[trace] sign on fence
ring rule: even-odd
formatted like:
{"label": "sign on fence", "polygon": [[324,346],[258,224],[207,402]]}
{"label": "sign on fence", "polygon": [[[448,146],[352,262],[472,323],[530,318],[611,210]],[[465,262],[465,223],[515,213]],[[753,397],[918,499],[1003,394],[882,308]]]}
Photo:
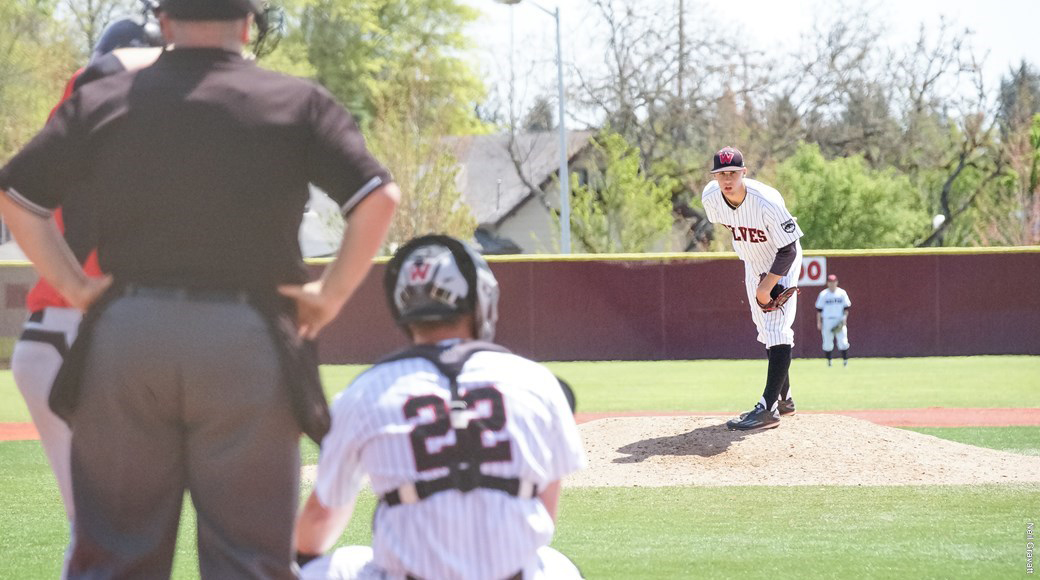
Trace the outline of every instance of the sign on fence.
{"label": "sign on fence", "polygon": [[826,257],[816,256],[803,258],[802,267],[798,284],[799,287],[810,286],[822,286],[826,284],[827,271],[826,262]]}

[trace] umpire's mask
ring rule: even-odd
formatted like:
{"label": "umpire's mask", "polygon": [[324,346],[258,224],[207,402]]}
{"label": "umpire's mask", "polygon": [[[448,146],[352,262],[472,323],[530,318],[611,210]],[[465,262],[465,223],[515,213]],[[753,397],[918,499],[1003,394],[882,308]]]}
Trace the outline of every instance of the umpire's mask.
{"label": "umpire's mask", "polygon": [[384,278],[384,284],[389,308],[396,322],[407,332],[407,323],[448,320],[469,312],[474,314],[474,335],[478,340],[493,341],[497,321],[498,283],[486,262],[475,250],[459,240],[445,235],[426,235],[411,240],[397,251],[388,264]]}

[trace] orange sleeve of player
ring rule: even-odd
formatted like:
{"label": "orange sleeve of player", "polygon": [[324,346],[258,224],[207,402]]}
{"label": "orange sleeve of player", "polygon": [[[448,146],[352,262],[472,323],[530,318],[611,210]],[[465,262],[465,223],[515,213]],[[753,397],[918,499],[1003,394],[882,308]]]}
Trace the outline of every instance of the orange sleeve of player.
{"label": "orange sleeve of player", "polygon": [[[31,312],[48,307],[64,308],[70,306],[59,293],[45,281],[41,277],[36,285],[28,292],[26,300],[27,304],[27,309]],[[82,68],[74,73],[66,85],[61,99],[52,109],[48,118],[52,117],[58,108],[70,97],[74,90],[75,82],[84,69]],[[88,260],[89,267],[85,269],[89,275],[100,276],[100,269],[97,264],[96,249]],[[65,231],[60,208],[52,213],[60,231]]]}

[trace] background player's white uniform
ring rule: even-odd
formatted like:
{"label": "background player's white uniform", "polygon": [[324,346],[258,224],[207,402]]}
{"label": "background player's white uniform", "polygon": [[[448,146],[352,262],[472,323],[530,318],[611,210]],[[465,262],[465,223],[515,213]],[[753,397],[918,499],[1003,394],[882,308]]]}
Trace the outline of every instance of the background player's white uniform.
{"label": "background player's white uniform", "polygon": [[[538,497],[514,497],[500,491],[478,488],[465,493],[453,489],[436,493],[418,502],[389,506],[379,503],[374,520],[371,562],[361,564],[369,555],[364,548],[352,547],[314,561],[303,568],[303,578],[418,578],[443,580],[508,578],[522,570],[524,579],[579,578],[572,563],[547,548],[554,532],[554,522]],[[438,436],[432,427],[451,400],[449,381],[427,359],[412,358],[380,364],[361,375],[332,405],[333,426],[323,443],[315,491],[319,502],[330,508],[352,505],[367,473],[373,490],[379,497],[416,481],[440,478],[448,474],[445,458],[455,444],[454,430]],[[475,353],[466,363],[458,380],[460,394],[482,392],[475,405],[479,416],[502,428],[480,434],[484,449],[497,448],[496,460],[482,463],[482,474],[507,478],[517,478],[540,489],[585,466],[585,457],[578,429],[557,379],[544,367],[515,355],[488,351]]]}
{"label": "background player's white uniform", "polygon": [[833,328],[845,318],[845,310],[851,306],[851,300],[844,289],[837,287],[833,293],[829,288],[825,289],[819,294],[815,304],[816,309],[821,312],[821,318],[822,350],[831,351],[837,341],[837,348],[842,351],[848,350],[850,346],[848,338],[848,325],[844,324],[839,332],[834,332]]}
{"label": "background player's white uniform", "polygon": [[74,505],[72,493],[70,463],[71,432],[67,424],[51,411],[48,403],[51,387],[62,364],[64,355],[68,348],[75,340],[82,315],[81,311],[73,308],[48,307],[41,310],[25,323],[23,333],[13,350],[11,360],[11,369],[14,380],[23,397],[40,437],[41,444],[55,475],[70,526],[74,520]]}
{"label": "background player's white uniform", "polygon": [[786,275],[782,276],[778,283],[786,287],[796,286],[801,269],[802,251],[799,240],[804,235],[796,221],[787,209],[783,198],[776,189],[755,180],[744,178],[747,194],[743,202],[735,210],[728,204],[716,180],[706,185],[702,193],[702,201],[708,220],[731,230],[734,250],[745,264],[745,284],[750,310],[758,331],[758,341],[764,343],[767,348],[781,344],[793,345],[793,324],[797,307],[797,295],[791,297],[784,309],[766,313],[758,307],[755,295],[762,274],[769,272],[780,248],[795,242],[797,256]]}

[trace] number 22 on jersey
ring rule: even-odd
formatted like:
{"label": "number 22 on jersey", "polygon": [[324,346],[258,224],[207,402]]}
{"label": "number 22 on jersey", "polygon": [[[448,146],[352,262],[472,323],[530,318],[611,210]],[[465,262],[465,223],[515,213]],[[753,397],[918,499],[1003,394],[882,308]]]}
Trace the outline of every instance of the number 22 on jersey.
{"label": "number 22 on jersey", "polygon": [[408,400],[403,407],[405,417],[410,419],[419,416],[425,408],[433,414],[433,422],[416,425],[410,435],[417,470],[421,472],[441,467],[448,467],[461,461],[479,464],[490,462],[508,461],[512,459],[511,444],[509,440],[497,441],[488,445],[483,437],[485,432],[501,432],[506,426],[506,413],[502,395],[493,385],[468,390],[461,398],[470,410],[485,411],[467,425],[468,437],[458,439],[452,444],[445,444],[435,451],[431,451],[430,439],[445,437],[452,429],[449,402],[434,394],[414,397]]}

